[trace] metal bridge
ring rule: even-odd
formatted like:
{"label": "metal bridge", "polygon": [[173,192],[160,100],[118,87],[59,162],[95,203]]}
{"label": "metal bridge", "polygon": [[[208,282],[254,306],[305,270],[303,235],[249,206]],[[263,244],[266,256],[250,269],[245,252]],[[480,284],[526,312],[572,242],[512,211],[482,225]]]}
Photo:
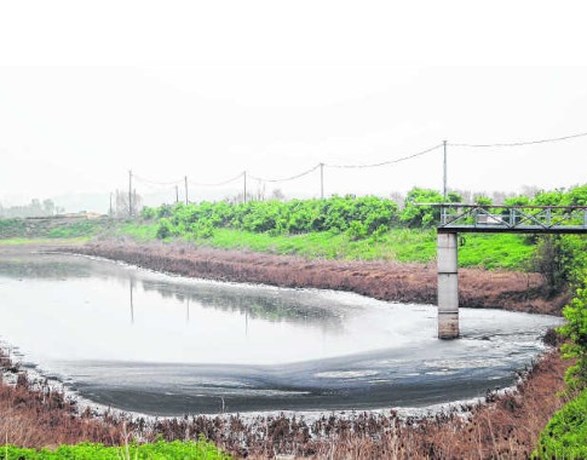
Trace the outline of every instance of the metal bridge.
{"label": "metal bridge", "polygon": [[440,208],[440,222],[437,228],[439,233],[454,232],[503,233],[567,234],[587,233],[587,206],[492,206],[457,204],[441,204],[432,206]]}
{"label": "metal bridge", "polygon": [[437,228],[438,250],[438,337],[442,339],[453,339],[459,336],[458,260],[458,234],[463,232],[490,233],[564,234],[587,234],[587,206],[494,206],[442,203],[427,205],[433,207],[440,218]]}

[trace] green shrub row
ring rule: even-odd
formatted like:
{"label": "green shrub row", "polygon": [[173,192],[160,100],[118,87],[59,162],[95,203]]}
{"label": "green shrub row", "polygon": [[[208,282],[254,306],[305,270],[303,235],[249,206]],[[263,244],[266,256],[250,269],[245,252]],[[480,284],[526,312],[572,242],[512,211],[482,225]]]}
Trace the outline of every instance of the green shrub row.
{"label": "green shrub row", "polygon": [[[274,235],[291,235],[316,232],[347,233],[352,239],[356,240],[383,233],[394,227],[413,228],[430,228],[438,222],[440,209],[426,204],[442,203],[444,199],[440,193],[432,189],[414,188],[407,194],[401,209],[393,200],[374,196],[358,197],[351,196],[317,199],[282,201],[273,200],[231,204],[227,202],[204,202],[197,204],[164,205],[158,208],[144,208],[143,217],[149,219],[158,219],[159,225],[157,232],[159,238],[190,235],[200,239],[210,237],[216,228],[225,228],[256,233],[268,233]],[[532,198],[520,196],[504,200],[506,205],[543,205],[558,206],[587,205],[587,185],[575,187],[567,191],[562,190],[542,192]],[[477,196],[474,201],[481,205],[490,205],[492,200],[483,196]],[[452,191],[448,196],[448,202],[461,202],[463,197]]]}
{"label": "green shrub row", "polygon": [[188,234],[201,238],[209,237],[215,228],[227,228],[258,233],[269,233],[275,235],[318,232],[347,233],[354,239],[360,239],[372,234],[389,230],[402,217],[398,215],[398,207],[392,200],[369,196],[360,198],[346,197],[335,197],[323,200],[260,201],[237,204],[204,202],[197,204],[165,206],[155,209],[147,209],[142,213],[145,218],[159,218],[158,237],[181,236]]}

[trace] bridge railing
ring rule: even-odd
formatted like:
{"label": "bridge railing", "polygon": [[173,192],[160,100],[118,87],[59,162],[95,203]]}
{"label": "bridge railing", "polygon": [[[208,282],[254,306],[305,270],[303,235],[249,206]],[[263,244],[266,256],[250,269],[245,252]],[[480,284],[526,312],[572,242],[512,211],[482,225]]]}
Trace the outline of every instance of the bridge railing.
{"label": "bridge railing", "polygon": [[587,232],[587,206],[517,206],[495,205],[474,205],[455,203],[428,204],[439,209],[440,219],[438,226],[438,230],[503,232],[514,231],[524,232],[565,233],[580,233]]}

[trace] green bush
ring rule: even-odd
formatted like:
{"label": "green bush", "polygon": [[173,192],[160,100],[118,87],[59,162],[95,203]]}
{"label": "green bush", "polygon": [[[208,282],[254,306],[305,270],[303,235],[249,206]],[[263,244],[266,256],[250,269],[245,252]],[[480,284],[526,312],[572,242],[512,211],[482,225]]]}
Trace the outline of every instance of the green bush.
{"label": "green bush", "polygon": [[7,238],[11,237],[24,235],[26,232],[26,227],[24,221],[21,219],[0,219],[0,238]]}
{"label": "green bush", "polygon": [[159,222],[159,224],[156,235],[158,239],[163,239],[167,238],[173,234],[173,226],[169,218],[161,218]]}
{"label": "green bush", "polygon": [[569,341],[563,345],[562,351],[565,358],[572,358],[577,359],[575,363],[569,367],[565,376],[568,384],[572,387],[584,388],[587,384],[587,287],[577,289],[576,296],[563,310],[563,314],[566,320],[566,322],[559,330]]}
{"label": "green bush", "polygon": [[567,404],[553,416],[541,434],[533,458],[562,459],[587,459],[587,390],[581,393],[577,398]]}

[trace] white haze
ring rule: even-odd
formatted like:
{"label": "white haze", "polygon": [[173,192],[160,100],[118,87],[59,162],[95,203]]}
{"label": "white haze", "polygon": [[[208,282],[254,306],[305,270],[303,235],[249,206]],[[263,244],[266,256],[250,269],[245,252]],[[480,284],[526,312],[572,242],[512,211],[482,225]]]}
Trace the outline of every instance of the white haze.
{"label": "white haze", "polygon": [[[320,163],[375,163],[417,152],[443,141],[485,143],[532,140],[587,132],[587,70],[584,50],[585,32],[581,2],[447,2],[417,1],[402,6],[391,2],[98,2],[2,2],[0,8],[0,201],[4,206],[52,197],[72,211],[85,208],[106,211],[110,191],[126,188],[129,168],[142,177],[165,182],[188,178],[195,182],[217,182],[243,172],[266,178],[284,178]],[[565,142],[512,149],[470,149],[449,147],[449,186],[456,189],[520,191],[525,184],[544,188],[565,187],[585,182],[587,137]],[[421,157],[395,166],[358,170],[325,170],[325,194],[372,193],[384,195],[418,186],[441,188],[441,150]],[[316,171],[304,179],[280,184],[265,184],[267,194],[277,187],[288,196],[318,196],[320,179]],[[241,183],[223,188],[189,187],[192,199],[215,198],[240,192]],[[173,200],[176,192],[170,186],[159,189],[136,181],[138,194],[161,193]],[[255,191],[264,185],[251,179],[248,189]]]}

